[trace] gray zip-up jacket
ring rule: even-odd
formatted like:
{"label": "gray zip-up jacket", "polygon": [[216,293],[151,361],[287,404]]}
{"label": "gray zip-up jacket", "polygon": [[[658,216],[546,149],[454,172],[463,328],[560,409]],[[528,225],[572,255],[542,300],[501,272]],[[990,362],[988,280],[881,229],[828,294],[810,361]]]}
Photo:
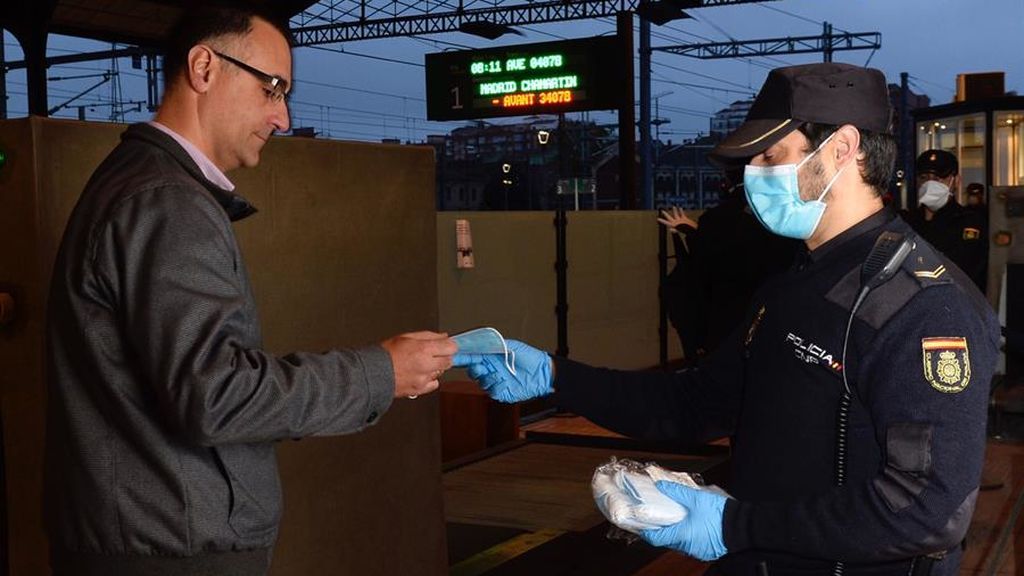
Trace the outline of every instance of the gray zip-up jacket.
{"label": "gray zip-up jacket", "polygon": [[55,567],[68,573],[252,574],[264,569],[277,533],[282,504],[273,441],[310,435],[351,433],[376,422],[391,404],[395,379],[389,355],[381,346],[278,357],[263,351],[255,301],[230,222],[255,212],[246,201],[209,183],[186,152],[169,136],[149,125],[129,126],[121,142],[94,173],[69,220],[53,271],[47,322],[48,417],[46,511]]}

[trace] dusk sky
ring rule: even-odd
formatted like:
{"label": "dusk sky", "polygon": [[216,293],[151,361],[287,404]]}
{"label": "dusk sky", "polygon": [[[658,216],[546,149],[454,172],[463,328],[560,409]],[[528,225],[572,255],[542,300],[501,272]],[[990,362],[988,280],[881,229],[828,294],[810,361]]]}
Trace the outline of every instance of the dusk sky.
{"label": "dusk sky", "polygon": [[[822,22],[832,23],[835,32],[880,32],[882,49],[836,52],[833,60],[880,68],[891,83],[898,83],[901,71],[910,73],[912,91],[929,95],[934,105],[952,101],[958,73],[999,71],[1006,72],[1006,90],[1024,94],[1024,0],[784,0],[691,10],[692,18],[652,27],[652,47],[727,40],[745,40],[822,34]],[[614,33],[613,19],[556,24],[538,24],[517,28],[523,35],[508,35],[494,42],[460,33],[363,41],[295,49],[295,92],[292,102],[293,126],[311,126],[322,135],[341,139],[422,141],[429,134],[443,134],[463,123],[438,123],[426,121],[423,54],[450,49],[481,48]],[[733,101],[753,96],[772,67],[822,61],[820,53],[746,59],[701,60],[657,51],[653,57],[651,94],[658,97],[659,116],[671,121],[661,127],[662,139],[683,140],[708,131],[710,115]],[[108,81],[58,113],[57,117],[77,117],[77,104],[90,104],[87,119],[108,120],[112,101],[143,101],[146,94],[144,72],[130,69],[130,60],[117,61],[119,83]],[[52,81],[49,86],[51,107],[59,105],[103,79],[93,77]],[[13,71],[7,75],[9,117],[25,116],[27,107],[24,71]],[[108,49],[109,44],[51,35],[49,55]],[[48,75],[65,78],[98,74],[113,69],[110,60],[52,68]],[[4,35],[7,60],[22,59],[21,49],[11,34]],[[615,123],[615,114],[595,111],[588,116],[600,122]],[[149,112],[127,112],[125,122],[149,119]],[[516,119],[493,119],[504,124]]]}

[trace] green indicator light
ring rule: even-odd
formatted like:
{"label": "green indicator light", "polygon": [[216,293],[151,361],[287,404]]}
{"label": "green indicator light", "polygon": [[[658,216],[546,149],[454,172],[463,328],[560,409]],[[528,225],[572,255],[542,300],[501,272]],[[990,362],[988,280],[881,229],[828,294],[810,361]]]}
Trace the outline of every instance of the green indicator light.
{"label": "green indicator light", "polygon": [[2,168],[6,162],[7,156],[6,158],[6,154],[2,151],[0,151],[0,168]]}

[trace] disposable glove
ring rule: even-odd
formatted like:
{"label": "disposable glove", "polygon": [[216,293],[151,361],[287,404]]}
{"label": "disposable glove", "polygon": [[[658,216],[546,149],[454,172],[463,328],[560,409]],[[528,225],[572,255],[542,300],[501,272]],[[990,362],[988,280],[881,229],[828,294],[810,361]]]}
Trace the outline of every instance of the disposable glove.
{"label": "disposable glove", "polygon": [[457,353],[452,360],[455,367],[465,367],[470,377],[478,382],[483,389],[495,400],[506,403],[516,403],[553,393],[552,382],[552,361],[548,354],[519,341],[508,339],[507,344],[510,351],[514,352],[514,367],[517,375],[513,375],[505,365],[505,357],[501,354],[467,354]]}
{"label": "disposable glove", "polygon": [[704,561],[716,560],[727,553],[723,538],[722,529],[723,515],[726,497],[710,491],[691,488],[674,482],[660,481],[655,484],[659,490],[686,509],[687,515],[683,520],[673,525],[658,529],[644,530],[640,534],[643,539],[655,546],[670,548]]}

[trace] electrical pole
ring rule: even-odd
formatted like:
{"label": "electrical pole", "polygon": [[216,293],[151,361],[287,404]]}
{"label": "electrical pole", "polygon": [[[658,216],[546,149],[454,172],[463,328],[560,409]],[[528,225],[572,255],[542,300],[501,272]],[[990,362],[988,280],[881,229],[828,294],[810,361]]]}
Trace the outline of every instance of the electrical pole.
{"label": "electrical pole", "polygon": [[7,104],[6,81],[6,66],[4,46],[4,30],[0,27],[0,75],[0,102],[0,119],[7,119]]}
{"label": "electrical pole", "polygon": [[910,187],[912,167],[910,150],[913,148],[910,139],[910,117],[908,109],[909,91],[909,76],[908,72],[901,72],[900,77],[900,84],[901,88],[899,112],[899,144],[898,148],[900,156],[899,165],[902,171],[899,205],[902,208],[908,206],[909,200],[907,191]]}
{"label": "electrical pole", "polygon": [[623,75],[624,79],[619,112],[619,167],[620,209],[628,210],[636,208],[635,189],[635,161],[636,147],[633,81],[633,12],[624,11],[617,14],[617,32],[623,48]]}
{"label": "electrical pole", "polygon": [[824,27],[823,36],[824,41],[823,52],[824,62],[828,63],[833,61],[832,32],[832,26],[829,22],[824,22],[823,27]]}
{"label": "electrical pole", "polygon": [[639,109],[640,115],[639,122],[640,142],[639,159],[641,170],[641,210],[653,210],[653,182],[651,162],[651,155],[652,146],[650,129],[651,123],[650,105],[651,71],[651,58],[650,41],[651,25],[647,18],[640,17],[639,34],[639,62],[640,66],[639,77]]}

